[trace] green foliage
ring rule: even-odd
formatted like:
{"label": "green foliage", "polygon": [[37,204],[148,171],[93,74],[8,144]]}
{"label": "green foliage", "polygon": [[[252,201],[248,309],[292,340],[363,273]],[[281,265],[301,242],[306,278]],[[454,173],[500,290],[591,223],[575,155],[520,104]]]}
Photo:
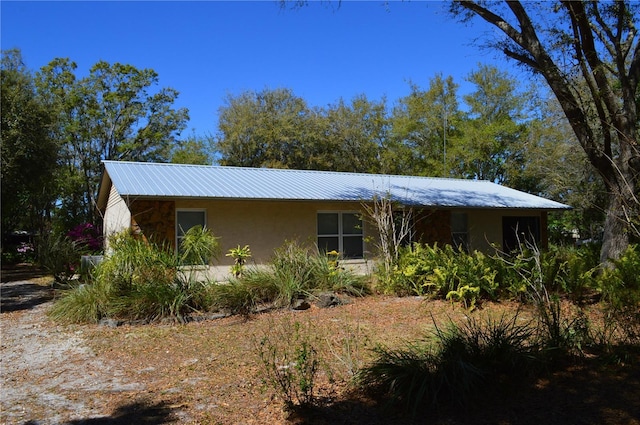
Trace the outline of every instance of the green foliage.
{"label": "green foliage", "polygon": [[270,327],[271,332],[261,337],[256,345],[256,349],[260,357],[265,382],[273,387],[283,399],[287,408],[291,409],[297,406],[308,406],[314,402],[314,392],[317,374],[320,366],[320,362],[316,348],[317,341],[314,341],[311,322],[305,326],[296,321],[278,328]]}
{"label": "green foliage", "polygon": [[185,265],[209,265],[211,261],[219,256],[220,252],[220,247],[218,238],[214,236],[211,230],[199,225],[192,227],[185,233],[180,245],[180,264]]}
{"label": "green foliage", "polygon": [[56,300],[53,306],[49,312],[49,316],[58,322],[67,323],[97,323],[104,314],[104,307],[108,302],[109,293],[99,286],[92,284],[82,284],[64,292],[62,297]]}
{"label": "green foliage", "polygon": [[259,303],[271,303],[278,307],[288,307],[301,298],[313,298],[315,293],[323,291],[332,291],[358,296],[364,296],[368,291],[365,278],[337,266],[336,262],[326,256],[318,254],[312,254],[306,249],[293,242],[288,242],[275,252],[270,264],[263,267],[254,267],[246,269],[241,276],[230,280],[228,284],[222,284],[213,289],[215,305],[222,309],[228,310],[234,313],[249,314]]}
{"label": "green foliage", "polygon": [[364,96],[355,97],[350,104],[341,100],[325,108],[310,108],[305,101],[288,89],[269,89],[258,92],[248,91],[236,96],[229,96],[226,100],[227,105],[221,108],[219,122],[220,135],[217,145],[222,165],[345,171],[377,172],[379,147],[386,128],[385,102],[371,102]]}
{"label": "green foliage", "polygon": [[40,236],[37,242],[38,250],[38,263],[48,272],[52,274],[57,283],[65,284],[69,282],[75,273],[79,271],[80,259],[83,247],[79,246],[67,236],[59,233],[48,232]]}
{"label": "green foliage", "polygon": [[186,140],[178,141],[172,151],[170,161],[171,163],[184,164],[209,165],[213,162],[211,150],[211,140],[199,138],[195,136],[189,136]]}
{"label": "green foliage", "polygon": [[535,370],[538,348],[533,342],[534,332],[529,322],[521,323],[517,314],[510,318],[503,316],[498,319],[487,318],[483,323],[470,316],[463,326],[452,323],[445,329],[436,328],[432,339],[409,344],[399,349],[392,349],[380,346],[375,349],[376,357],[371,364],[361,370],[359,374],[359,382],[362,387],[380,395],[414,416],[423,408],[439,409],[449,407],[466,407],[476,402],[486,393],[500,390],[510,385],[515,385],[525,376]]}
{"label": "green foliage", "polygon": [[436,245],[432,246],[420,244],[414,244],[410,247],[403,248],[397,265],[382,288],[384,292],[389,292],[401,295],[410,294],[435,296],[461,302],[468,308],[472,309],[479,298],[494,298],[498,287],[496,279],[497,271],[492,268],[493,263],[483,254],[479,252],[468,254],[456,251],[452,246],[447,245],[441,248]]}
{"label": "green foliage", "polygon": [[571,312],[568,306],[563,306],[557,296],[553,296],[549,299],[543,299],[539,300],[536,306],[538,324],[537,328],[540,345],[546,350],[546,354],[551,358],[558,356],[571,355],[576,354],[581,355],[586,345],[591,344],[590,328],[590,324],[586,316],[583,311],[579,309],[575,312]]}
{"label": "green foliage", "polygon": [[15,49],[2,52],[0,72],[0,118],[2,141],[0,145],[1,175],[2,220],[1,224],[3,235],[15,230],[27,231],[33,234],[44,233],[47,224],[46,219],[49,212],[53,210],[56,198],[58,179],[57,180],[59,142],[52,137],[50,130],[54,116],[37,94],[33,76],[23,63],[21,51]]}
{"label": "green foliage", "polygon": [[48,109],[55,117],[51,130],[60,145],[59,154],[65,164],[61,191],[56,193],[65,216],[73,217],[77,222],[98,222],[99,217],[95,216],[95,204],[101,171],[101,160],[167,161],[178,134],[184,129],[188,116],[187,109],[174,109],[172,105],[178,97],[178,92],[170,88],[154,88],[158,83],[158,74],[150,69],[139,69],[131,65],[100,61],[91,67],[88,74],[81,79],[76,76],[77,65],[69,59],[56,58],[36,74],[36,82],[39,95]]}
{"label": "green foliage", "polygon": [[602,294],[607,306],[606,311],[606,320],[616,324],[616,330],[628,344],[638,344],[640,340],[640,246],[632,244],[618,260],[614,261],[614,267],[604,269],[602,274],[598,278],[598,287]]}
{"label": "green foliage", "polygon": [[479,252],[469,254],[457,251],[449,245],[443,247],[414,244],[402,249],[399,258],[388,277],[383,271],[379,271],[379,288],[382,292],[400,295],[427,295],[462,303],[466,308],[473,309],[478,300],[506,298],[529,301],[536,291],[544,290],[566,295],[579,302],[596,289],[600,269],[597,250],[588,246],[579,248],[551,246],[547,251],[540,251],[533,247],[523,247],[520,251],[507,255],[488,256]]}
{"label": "green foliage", "polygon": [[260,276],[260,273],[256,269],[255,274],[250,274],[240,279],[230,279],[229,282],[212,285],[210,288],[212,307],[235,314],[247,315],[254,311],[256,307],[260,302],[272,300],[276,297],[277,289],[268,287],[265,283],[266,279]]}
{"label": "green foliage", "polygon": [[602,274],[598,280],[599,288],[602,293],[605,300],[614,305],[618,305],[629,304],[636,305],[640,304],[640,246],[636,245],[631,245],[618,260],[613,260],[613,267],[604,269]]}
{"label": "green foliage", "polygon": [[246,261],[251,257],[251,252],[248,244],[241,248],[238,244],[237,248],[233,248],[229,250],[226,256],[234,258],[234,264],[231,268],[232,274],[236,277],[240,277],[242,275]]}
{"label": "green foliage", "polygon": [[458,105],[457,93],[458,87],[451,76],[445,77],[439,74],[431,78],[428,90],[421,90],[415,83],[410,83],[410,94],[399,99],[391,114],[389,136],[384,145],[389,152],[383,152],[384,172],[419,175],[442,176],[449,176],[449,164],[453,162],[447,159],[447,145],[455,135],[463,117]]}
{"label": "green foliage", "polygon": [[463,97],[469,108],[467,119],[463,120],[459,128],[460,134],[450,150],[454,172],[456,176],[486,180],[513,185],[518,182],[518,177],[525,165],[522,156],[523,142],[527,134],[527,127],[524,122],[526,116],[524,112],[528,96],[517,92],[517,80],[495,67],[481,64],[478,69],[470,73],[467,80],[475,85],[475,91]]}
{"label": "green foliage", "polygon": [[[191,273],[185,272],[180,267],[180,260],[170,248],[159,246],[136,238],[127,231],[113,236],[110,242],[111,253],[93,270],[91,282],[68,290],[55,304],[51,313],[55,319],[66,322],[96,322],[105,317],[127,320],[155,320],[166,318],[182,321],[185,314],[197,309],[208,310],[213,302],[210,286],[196,281]],[[204,243],[206,253],[209,246]]]}

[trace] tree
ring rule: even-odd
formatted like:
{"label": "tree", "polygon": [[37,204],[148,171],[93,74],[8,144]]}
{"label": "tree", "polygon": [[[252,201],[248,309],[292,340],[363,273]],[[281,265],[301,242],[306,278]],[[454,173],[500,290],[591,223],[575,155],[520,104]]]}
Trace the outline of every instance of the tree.
{"label": "tree", "polygon": [[[523,141],[527,133],[526,118],[524,112],[526,97],[517,92],[517,82],[506,73],[493,66],[480,65],[478,69],[471,72],[467,79],[475,85],[475,91],[463,97],[469,108],[466,118],[460,122],[458,136],[455,141],[455,150],[451,149],[451,156],[456,158],[451,165],[458,177],[471,178],[493,181],[502,184],[508,184],[513,187],[523,166],[522,157]],[[521,187],[515,187],[519,189],[530,189]]]}
{"label": "tree", "polygon": [[301,98],[288,89],[265,90],[258,92],[249,91],[236,96],[229,96],[224,107],[220,108],[217,149],[220,156],[219,162],[225,165],[362,172],[374,172],[379,170],[379,151],[387,126],[384,101],[378,102],[370,101],[364,96],[356,96],[349,104],[341,99],[337,103],[326,108],[312,108]]}
{"label": "tree", "polygon": [[589,161],[601,177],[608,193],[608,203],[604,228],[601,262],[619,258],[629,244],[629,234],[638,215],[637,187],[640,174],[638,95],[640,79],[640,42],[637,28],[640,17],[640,4],[627,1],[601,2],[567,1],[543,3],[459,1],[452,3],[452,13],[465,19],[479,17],[502,32],[503,38],[498,41],[489,41],[489,46],[500,50],[507,56],[544,79],[557,99]]}
{"label": "tree", "polygon": [[229,95],[226,100],[226,105],[219,109],[219,134],[217,149],[221,155],[220,164],[253,167],[300,168],[305,156],[302,146],[305,135],[305,122],[312,112],[302,98],[295,96],[290,89],[266,89],[260,92],[248,91],[236,96]]}
{"label": "tree", "polygon": [[1,163],[2,229],[4,233],[16,230],[25,230],[37,234],[44,229],[55,202],[58,146],[50,131],[53,117],[36,93],[33,77],[24,64],[19,50],[2,51],[1,78]]}
{"label": "tree", "polygon": [[195,136],[189,136],[186,140],[178,141],[172,150],[170,162],[174,163],[183,164],[211,165],[213,161],[211,151],[210,152],[211,145],[210,140],[203,138],[199,138]]}
{"label": "tree", "polygon": [[387,161],[387,167],[391,168],[390,163],[400,167],[388,172],[401,172],[405,174],[411,174],[435,176],[450,176],[450,155],[447,157],[447,146],[455,133],[457,124],[462,117],[458,108],[457,93],[457,86],[450,75],[446,79],[440,74],[430,80],[430,87],[426,90],[422,90],[415,84],[410,85],[411,93],[399,100],[392,112],[390,133],[385,148],[394,152],[391,161]]}
{"label": "tree", "polygon": [[533,106],[538,113],[536,118],[528,123],[528,137],[523,141],[522,158],[524,165],[518,179],[521,183],[530,187],[530,191],[573,206],[573,210],[550,216],[550,235],[555,241],[572,240],[577,230],[579,238],[596,240],[602,233],[602,225],[604,221],[605,189],[595,170],[590,164],[556,99],[541,93]]}
{"label": "tree", "polygon": [[320,121],[318,139],[315,145],[322,154],[324,164],[318,164],[317,168],[310,164],[310,168],[335,171],[358,172],[380,172],[380,162],[379,158],[381,145],[385,139],[387,128],[386,108],[384,99],[378,102],[369,100],[364,94],[354,97],[349,104],[341,98],[336,104],[330,105],[323,111],[318,112],[317,117]]}
{"label": "tree", "polygon": [[151,93],[151,88],[158,84],[158,75],[151,69],[138,69],[130,65],[100,61],[91,68],[88,76],[78,80],[75,75],[76,64],[68,59],[55,59],[37,74],[38,89],[48,108],[56,114],[57,122],[56,135],[62,143],[62,159],[65,166],[64,174],[66,183],[61,193],[61,216],[69,221],[68,225],[82,221],[97,222],[95,203],[101,170],[101,160],[168,161],[177,137],[188,121],[188,111],[184,108],[176,109],[172,107],[179,93],[172,88],[163,88]]}

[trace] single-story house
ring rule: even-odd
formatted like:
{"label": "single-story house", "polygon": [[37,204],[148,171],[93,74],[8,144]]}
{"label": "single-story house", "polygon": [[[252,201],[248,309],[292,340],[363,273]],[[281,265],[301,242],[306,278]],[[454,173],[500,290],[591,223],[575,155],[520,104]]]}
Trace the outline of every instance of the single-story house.
{"label": "single-story house", "polygon": [[[259,264],[268,261],[275,250],[286,242],[295,240],[304,245],[328,251],[335,250],[350,259],[370,259],[375,257],[377,232],[375,227],[363,217],[363,205],[371,205],[374,198],[390,197],[396,205],[412,210],[412,240],[421,242],[460,245],[469,250],[490,251],[492,243],[508,251],[516,245],[519,236],[531,237],[545,247],[547,239],[547,212],[568,209],[566,205],[486,181],[356,173],[153,163],[105,161],[97,205],[103,214],[105,236],[130,228],[142,231],[145,236],[177,246],[188,229],[196,225],[207,226],[220,240],[223,252],[238,246],[250,245],[253,261]],[[232,259],[221,255],[220,264],[230,264]]]}

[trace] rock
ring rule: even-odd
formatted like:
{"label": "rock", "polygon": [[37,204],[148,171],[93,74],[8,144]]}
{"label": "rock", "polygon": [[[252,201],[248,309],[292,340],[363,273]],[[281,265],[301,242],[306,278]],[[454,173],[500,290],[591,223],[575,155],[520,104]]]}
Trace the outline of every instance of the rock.
{"label": "rock", "polygon": [[103,318],[99,321],[99,325],[108,327],[115,328],[121,325],[123,323],[122,322],[115,319],[109,318]]}
{"label": "rock", "polygon": [[309,302],[305,299],[296,299],[292,304],[291,308],[294,310],[305,310],[310,308],[311,306]]}
{"label": "rock", "polygon": [[332,307],[334,306],[341,305],[342,301],[333,293],[329,292],[324,292],[317,295],[317,300],[315,304],[319,307],[324,308]]}

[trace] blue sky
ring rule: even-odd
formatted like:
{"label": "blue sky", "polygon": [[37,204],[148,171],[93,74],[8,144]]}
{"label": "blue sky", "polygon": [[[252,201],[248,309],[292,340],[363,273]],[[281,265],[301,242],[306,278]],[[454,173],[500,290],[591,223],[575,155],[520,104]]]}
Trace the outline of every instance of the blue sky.
{"label": "blue sky", "polygon": [[15,2],[2,0],[1,5],[1,49],[20,48],[27,66],[34,71],[57,57],[68,57],[78,64],[78,74],[83,75],[99,60],[132,64],[139,68],[153,68],[159,75],[159,85],[173,87],[181,93],[176,106],[189,108],[191,117],[186,134],[207,135],[217,132],[217,113],[227,95],[237,95],[244,91],[285,87],[306,100],[310,106],[326,106],[343,97],[346,101],[359,94],[366,94],[371,100],[379,100],[385,95],[390,106],[399,98],[409,93],[409,80],[426,89],[434,75],[453,76],[463,94],[471,89],[463,80],[480,63],[492,63],[517,75],[496,53],[481,50],[473,45],[474,39],[492,29],[478,22],[471,27],[456,22],[448,15],[442,2],[405,2],[353,1],[314,3],[299,10],[283,10],[273,1],[247,2],[204,1],[196,2]]}

